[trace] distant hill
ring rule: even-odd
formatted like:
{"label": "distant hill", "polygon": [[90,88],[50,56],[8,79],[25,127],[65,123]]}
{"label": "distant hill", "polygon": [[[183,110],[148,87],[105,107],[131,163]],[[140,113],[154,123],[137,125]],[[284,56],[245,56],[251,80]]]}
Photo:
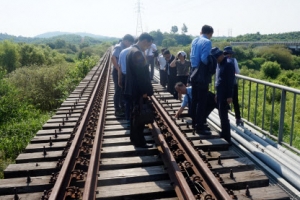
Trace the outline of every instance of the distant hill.
{"label": "distant hill", "polygon": [[92,43],[97,43],[105,41],[118,41],[119,39],[120,38],[104,36],[91,34],[92,33],[77,33],[61,32],[57,31],[55,32],[49,32],[38,35],[34,37],[27,37],[10,35],[5,33],[0,33],[0,41],[6,40],[10,40],[17,43],[21,42],[28,43],[45,43],[58,39],[62,39],[67,41],[72,40],[76,37],[79,42],[76,43],[80,43],[80,41],[92,41]]}
{"label": "distant hill", "polygon": [[64,35],[80,35],[82,37],[88,37],[104,40],[117,40],[120,38],[112,37],[105,36],[92,34],[91,33],[79,32],[75,33],[67,32],[54,31],[56,32],[48,32],[41,34],[38,35],[33,38],[48,38]]}

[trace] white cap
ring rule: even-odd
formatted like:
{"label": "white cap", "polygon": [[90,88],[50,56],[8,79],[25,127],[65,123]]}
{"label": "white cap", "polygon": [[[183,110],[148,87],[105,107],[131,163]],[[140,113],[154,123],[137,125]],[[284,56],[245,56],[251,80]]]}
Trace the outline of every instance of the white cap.
{"label": "white cap", "polygon": [[181,54],[181,55],[186,57],[188,55],[183,51],[179,51],[177,54],[177,55]]}

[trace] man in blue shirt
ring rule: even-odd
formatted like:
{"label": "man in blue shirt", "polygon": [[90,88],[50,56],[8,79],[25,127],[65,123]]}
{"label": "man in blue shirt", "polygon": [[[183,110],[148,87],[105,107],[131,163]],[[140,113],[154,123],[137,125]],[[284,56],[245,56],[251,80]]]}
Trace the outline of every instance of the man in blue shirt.
{"label": "man in blue shirt", "polygon": [[115,92],[114,97],[114,102],[115,114],[116,116],[120,116],[124,115],[121,110],[123,106],[122,103],[122,91],[118,84],[118,72],[120,69],[118,62],[120,52],[125,48],[129,47],[134,41],[134,39],[132,35],[128,34],[126,35],[125,35],[120,43],[116,45],[115,46],[113,50],[111,60],[113,64],[113,70],[112,74],[113,78]]}
{"label": "man in blue shirt", "polygon": [[[211,76],[209,73],[209,64],[211,64],[209,61],[209,57],[212,45],[210,40],[213,34],[213,28],[208,25],[204,25],[201,31],[201,35],[193,40],[191,46],[191,51],[190,58],[192,67],[191,72],[190,79],[191,77],[192,93],[193,98],[192,101],[192,124],[198,134],[208,135],[212,133],[205,131],[205,127],[203,122],[205,121],[205,115],[206,111],[205,110],[207,100],[208,88],[211,81]],[[196,71],[197,75],[196,78],[192,78]]]}
{"label": "man in blue shirt", "polygon": [[[175,86],[175,90],[180,94],[184,94],[184,97],[180,108],[175,115],[175,118],[178,118],[181,114],[186,106],[188,106],[188,115],[191,116],[191,112],[192,108],[191,109],[192,99],[192,87],[186,87],[182,82],[178,82]],[[207,95],[207,100],[205,113],[204,124],[206,123],[206,119],[212,111],[216,108],[217,108],[217,105],[215,101],[215,94],[209,91]],[[206,124],[205,129],[207,129],[207,125]]]}

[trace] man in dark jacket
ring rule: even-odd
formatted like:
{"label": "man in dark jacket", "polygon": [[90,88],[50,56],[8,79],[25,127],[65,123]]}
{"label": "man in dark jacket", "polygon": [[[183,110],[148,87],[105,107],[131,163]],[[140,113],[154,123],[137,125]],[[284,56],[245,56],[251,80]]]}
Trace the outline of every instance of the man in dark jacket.
{"label": "man in dark jacket", "polygon": [[166,61],[166,68],[165,68],[167,75],[168,78],[167,83],[167,91],[173,95],[176,100],[178,98],[177,93],[174,88],[177,81],[177,71],[176,67],[170,67],[170,65],[175,58],[175,56],[171,54],[169,50],[165,50],[163,53],[163,55]]}
{"label": "man in dark jacket", "polygon": [[[126,68],[126,72],[125,89],[124,93],[127,97],[132,99],[133,104],[132,108],[136,109],[140,104],[141,101],[145,101],[149,96],[153,95],[153,89],[150,78],[149,71],[146,59],[144,52],[151,45],[153,40],[152,36],[147,33],[142,33],[139,37],[138,42],[134,45],[132,47],[130,51],[127,55]],[[153,146],[151,144],[147,144],[143,134],[143,129],[144,131],[145,124],[139,122],[139,117],[136,112],[132,112],[130,130],[130,136],[131,142],[137,147],[149,148]]]}
{"label": "man in dark jacket", "polygon": [[220,136],[226,140],[230,145],[231,143],[231,137],[229,120],[228,115],[228,108],[230,103],[232,103],[233,91],[235,76],[235,69],[234,64],[231,60],[227,60],[227,58],[223,55],[223,51],[219,50],[217,47],[213,47],[215,48],[212,48],[211,53],[217,60],[219,66],[218,77],[217,75],[216,86],[217,93],[216,96],[217,104],[219,112],[219,117],[220,117],[222,132],[221,130]]}

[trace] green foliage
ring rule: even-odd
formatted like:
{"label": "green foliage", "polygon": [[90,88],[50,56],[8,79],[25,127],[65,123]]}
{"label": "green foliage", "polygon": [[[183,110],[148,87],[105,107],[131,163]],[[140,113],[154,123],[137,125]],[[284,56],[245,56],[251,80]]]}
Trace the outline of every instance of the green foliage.
{"label": "green foliage", "polygon": [[162,40],[163,42],[164,37],[163,33],[158,29],[157,31],[152,31],[148,33],[154,38],[154,42],[156,45],[161,46],[162,44]]}
{"label": "green foliage", "polygon": [[283,47],[274,45],[275,46],[265,47],[259,47],[257,51],[257,56],[264,58],[268,61],[277,62],[282,67],[280,68],[288,70],[291,69],[295,69],[295,67],[293,65],[293,58],[290,51],[287,49]]}
{"label": "green foliage", "polygon": [[294,69],[300,69],[300,56],[297,56],[293,55],[292,58],[293,59],[292,64],[294,67]]}
{"label": "green foliage", "polygon": [[188,29],[185,23],[183,23],[183,25],[181,29],[183,35],[184,34],[188,32]]}
{"label": "green foliage", "polygon": [[16,98],[22,99],[27,101],[38,109],[49,111],[57,107],[61,100],[63,96],[63,92],[58,88],[58,84],[66,78],[69,69],[69,65],[65,64],[60,65],[50,66],[34,66],[23,68],[18,69],[9,75],[9,80],[17,89],[18,87],[19,92],[16,96]]}
{"label": "green foliage", "polygon": [[252,60],[255,64],[256,65],[255,69],[260,70],[261,66],[266,60],[264,58],[258,57],[253,58]]}
{"label": "green foliage", "polygon": [[276,79],[277,77],[281,72],[281,70],[280,65],[276,62],[275,62],[268,61],[263,64],[261,70],[262,68],[262,72],[265,77],[273,79]]}
{"label": "green foliage", "polygon": [[250,34],[240,35],[235,38],[231,38],[231,41],[238,42],[249,41],[253,41],[255,42],[260,41],[264,42],[271,41],[299,41],[300,39],[300,31],[296,32],[292,32],[275,34],[266,34],[262,35],[258,32],[253,34]]}
{"label": "green foliage", "polygon": [[241,68],[248,67],[246,68],[250,69],[258,70],[256,63],[252,60],[245,60],[247,61],[239,62],[240,69]]}
{"label": "green foliage", "polygon": [[175,24],[175,26],[172,26],[171,29],[171,33],[175,33],[174,34],[178,32],[178,28]]}
{"label": "green foliage", "polygon": [[162,46],[164,46],[168,48],[168,47],[172,46],[176,46],[177,44],[176,40],[173,38],[167,38],[169,39],[164,39],[162,42]]}
{"label": "green foliage", "polygon": [[7,72],[11,72],[17,68],[20,64],[19,63],[19,58],[18,45],[13,43],[9,41],[5,41],[0,43],[0,66],[2,66]]}

